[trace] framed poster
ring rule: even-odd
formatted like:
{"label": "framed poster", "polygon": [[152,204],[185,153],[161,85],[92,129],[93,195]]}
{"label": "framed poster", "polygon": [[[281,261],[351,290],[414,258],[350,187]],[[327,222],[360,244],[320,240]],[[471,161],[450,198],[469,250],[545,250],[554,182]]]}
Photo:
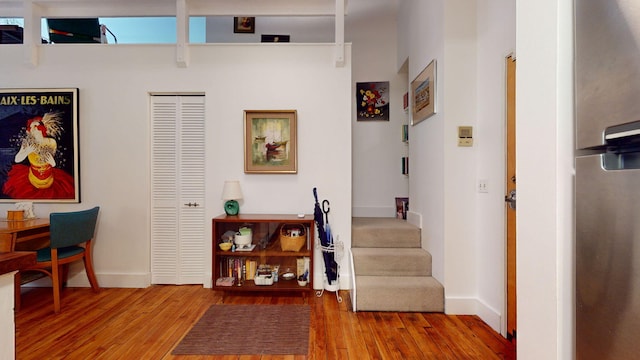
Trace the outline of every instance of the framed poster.
{"label": "framed poster", "polygon": [[434,58],[427,66],[411,83],[411,94],[413,107],[411,124],[415,125],[436,113],[436,61]]}
{"label": "framed poster", "polygon": [[245,173],[282,173],[286,174],[297,173],[297,110],[244,110],[244,157]]}
{"label": "framed poster", "polygon": [[80,202],[78,119],[78,89],[0,89],[0,202],[16,202],[20,201],[43,202]]}
{"label": "framed poster", "polygon": [[357,121],[373,121],[377,120],[384,121],[389,121],[389,111],[390,107],[389,100],[389,81],[385,82],[368,82],[356,83],[356,97]]}

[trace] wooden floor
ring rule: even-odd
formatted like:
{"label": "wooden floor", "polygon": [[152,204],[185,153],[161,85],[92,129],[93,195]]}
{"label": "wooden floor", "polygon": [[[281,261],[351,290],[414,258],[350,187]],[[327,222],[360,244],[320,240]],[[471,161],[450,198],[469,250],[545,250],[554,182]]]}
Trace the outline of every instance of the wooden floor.
{"label": "wooden floor", "polygon": [[[341,292],[343,302],[338,304],[334,293],[327,292],[320,298],[313,296],[306,298],[312,308],[308,356],[265,356],[172,356],[171,351],[205,311],[212,305],[222,303],[222,294],[199,286],[154,286],[144,289],[104,289],[97,295],[87,288],[72,288],[63,290],[62,313],[54,315],[50,288],[23,289],[22,308],[16,315],[16,359],[245,359],[483,359],[516,359],[513,345],[491,329],[476,316],[451,316],[427,313],[352,312],[348,292]],[[305,302],[301,296],[244,296],[224,296],[224,304],[299,304]],[[249,338],[251,334],[244,334],[241,339]]]}

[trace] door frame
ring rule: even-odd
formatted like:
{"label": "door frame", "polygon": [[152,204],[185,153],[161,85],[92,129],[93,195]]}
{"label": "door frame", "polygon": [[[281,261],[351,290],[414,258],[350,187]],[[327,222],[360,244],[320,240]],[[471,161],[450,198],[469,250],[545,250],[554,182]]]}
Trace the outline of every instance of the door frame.
{"label": "door frame", "polygon": [[[516,100],[516,60],[514,55],[510,54],[505,58],[506,76],[506,120],[505,143],[506,157],[505,182],[505,200],[509,197],[510,192],[516,190],[516,138],[515,134],[516,126],[515,110]],[[515,342],[517,331],[517,324],[516,263],[516,246],[517,242],[516,227],[516,208],[512,209],[509,205],[509,203],[505,201],[505,220],[506,244],[506,312],[507,316],[506,323],[506,335],[509,340]]]}

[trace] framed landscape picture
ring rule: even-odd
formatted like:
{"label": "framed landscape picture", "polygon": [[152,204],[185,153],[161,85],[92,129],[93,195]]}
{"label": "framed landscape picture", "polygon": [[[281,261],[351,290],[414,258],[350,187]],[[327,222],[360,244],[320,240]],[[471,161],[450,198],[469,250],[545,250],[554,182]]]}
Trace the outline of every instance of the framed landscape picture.
{"label": "framed landscape picture", "polygon": [[0,89],[0,202],[30,201],[35,202],[80,202],[79,171],[78,108],[78,89]]}
{"label": "framed landscape picture", "polygon": [[260,173],[273,174],[277,173],[288,174],[297,173],[297,110],[244,110],[244,157],[245,173]]}
{"label": "framed landscape picture", "polygon": [[415,125],[436,113],[436,61],[434,58],[427,66],[411,83],[412,115],[411,125]]}

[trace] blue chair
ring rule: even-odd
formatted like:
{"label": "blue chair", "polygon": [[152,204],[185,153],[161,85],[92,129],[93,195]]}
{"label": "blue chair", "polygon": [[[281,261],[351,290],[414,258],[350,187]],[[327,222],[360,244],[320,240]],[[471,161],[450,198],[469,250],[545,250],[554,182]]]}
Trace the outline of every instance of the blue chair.
{"label": "blue chair", "polygon": [[[60,294],[69,264],[82,259],[84,262],[85,270],[92,288],[96,292],[100,290],[93,268],[91,253],[91,243],[94,237],[99,208],[98,206],[88,210],[70,212],[50,213],[50,247],[37,250],[37,264],[23,271],[39,271],[52,278],[52,282],[55,314],[60,312]],[[15,280],[19,281],[19,274]]]}

